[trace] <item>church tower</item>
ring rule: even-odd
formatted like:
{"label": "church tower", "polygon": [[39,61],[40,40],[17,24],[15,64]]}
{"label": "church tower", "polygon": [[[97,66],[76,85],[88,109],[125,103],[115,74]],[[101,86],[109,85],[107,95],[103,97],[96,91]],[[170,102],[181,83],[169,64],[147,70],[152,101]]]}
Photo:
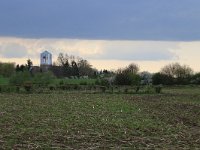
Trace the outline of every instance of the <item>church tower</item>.
{"label": "church tower", "polygon": [[41,70],[45,72],[49,70],[51,68],[52,64],[52,54],[50,52],[46,51],[44,51],[44,52],[40,54],[40,66]]}
{"label": "church tower", "polygon": [[52,54],[47,51],[44,51],[44,52],[40,54],[40,66],[52,66]]}

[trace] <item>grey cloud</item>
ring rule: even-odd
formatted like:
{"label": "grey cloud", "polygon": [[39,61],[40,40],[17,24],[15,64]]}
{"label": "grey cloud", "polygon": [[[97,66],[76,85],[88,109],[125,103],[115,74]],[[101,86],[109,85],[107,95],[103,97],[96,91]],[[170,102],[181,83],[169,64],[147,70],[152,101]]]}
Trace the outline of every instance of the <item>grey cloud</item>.
{"label": "grey cloud", "polygon": [[200,24],[200,0],[119,0],[0,0],[0,16],[1,20],[0,27],[0,36],[13,36],[29,38],[64,38],[87,39],[136,40],[155,40],[184,41],[200,40],[200,32],[199,28]]}

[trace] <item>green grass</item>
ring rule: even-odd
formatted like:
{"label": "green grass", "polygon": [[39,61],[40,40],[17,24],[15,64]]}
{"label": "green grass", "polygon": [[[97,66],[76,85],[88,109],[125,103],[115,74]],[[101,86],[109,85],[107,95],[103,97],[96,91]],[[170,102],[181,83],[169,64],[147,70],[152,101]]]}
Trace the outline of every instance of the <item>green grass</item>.
{"label": "green grass", "polygon": [[1,77],[0,75],[0,85],[8,85],[9,83],[9,79],[7,78]]}
{"label": "green grass", "polygon": [[54,82],[54,84],[58,84],[62,81],[67,84],[76,84],[85,83],[86,82],[88,84],[95,84],[96,79],[55,79]]}
{"label": "green grass", "polygon": [[164,94],[152,95],[110,94],[93,94],[73,93],[57,91],[50,94],[0,94],[0,149],[48,149],[52,148],[59,149],[143,149],[192,149],[199,148],[200,132],[200,94],[196,94],[200,89],[197,87],[192,90],[186,89],[178,89],[174,90],[168,88],[163,90]]}
{"label": "green grass", "polygon": [[171,94],[187,94],[191,95],[192,94],[200,94],[200,86],[196,85],[188,85],[184,86],[173,86],[165,87],[164,89],[164,93]]}

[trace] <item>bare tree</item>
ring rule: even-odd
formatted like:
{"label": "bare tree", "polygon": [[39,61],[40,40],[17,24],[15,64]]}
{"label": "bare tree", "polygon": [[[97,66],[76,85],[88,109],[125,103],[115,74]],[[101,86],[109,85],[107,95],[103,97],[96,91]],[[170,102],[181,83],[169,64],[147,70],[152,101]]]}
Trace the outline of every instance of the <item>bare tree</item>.
{"label": "bare tree", "polygon": [[139,71],[139,66],[137,64],[133,63],[132,63],[123,71],[128,72],[133,74],[137,74]]}
{"label": "bare tree", "polygon": [[80,57],[77,64],[78,66],[80,75],[83,76],[87,75],[92,76],[96,70],[95,71],[92,67],[92,65],[90,65],[88,61],[81,58]]}
{"label": "bare tree", "polygon": [[160,72],[163,74],[170,76],[174,78],[186,78],[193,74],[193,70],[188,66],[184,65],[180,65],[179,63],[174,63],[167,65],[162,68]]}
{"label": "bare tree", "polygon": [[90,76],[94,75],[94,73],[96,70],[92,68],[92,64],[91,66],[88,61],[80,57],[77,57],[73,55],[70,55],[70,56],[66,54],[60,53],[57,59],[57,64],[60,66],[62,66],[64,70],[64,74],[67,76]]}
{"label": "bare tree", "polygon": [[60,66],[69,66],[69,57],[66,53],[65,55],[65,57],[63,53],[59,53],[59,55],[57,59],[57,64]]}

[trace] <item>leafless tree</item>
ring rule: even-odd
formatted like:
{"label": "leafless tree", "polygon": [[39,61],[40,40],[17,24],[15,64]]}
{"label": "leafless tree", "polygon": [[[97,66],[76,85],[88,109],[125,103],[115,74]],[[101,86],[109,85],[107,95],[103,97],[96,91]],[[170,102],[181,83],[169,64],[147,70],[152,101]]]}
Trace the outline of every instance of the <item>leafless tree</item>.
{"label": "leafless tree", "polygon": [[132,63],[123,71],[128,72],[133,74],[137,74],[139,71],[139,66],[137,64],[133,63]]}
{"label": "leafless tree", "polygon": [[193,71],[189,66],[185,65],[181,65],[178,63],[173,63],[168,65],[167,65],[162,68],[160,72],[163,74],[170,76],[174,78],[186,78],[194,73],[193,72]]}

